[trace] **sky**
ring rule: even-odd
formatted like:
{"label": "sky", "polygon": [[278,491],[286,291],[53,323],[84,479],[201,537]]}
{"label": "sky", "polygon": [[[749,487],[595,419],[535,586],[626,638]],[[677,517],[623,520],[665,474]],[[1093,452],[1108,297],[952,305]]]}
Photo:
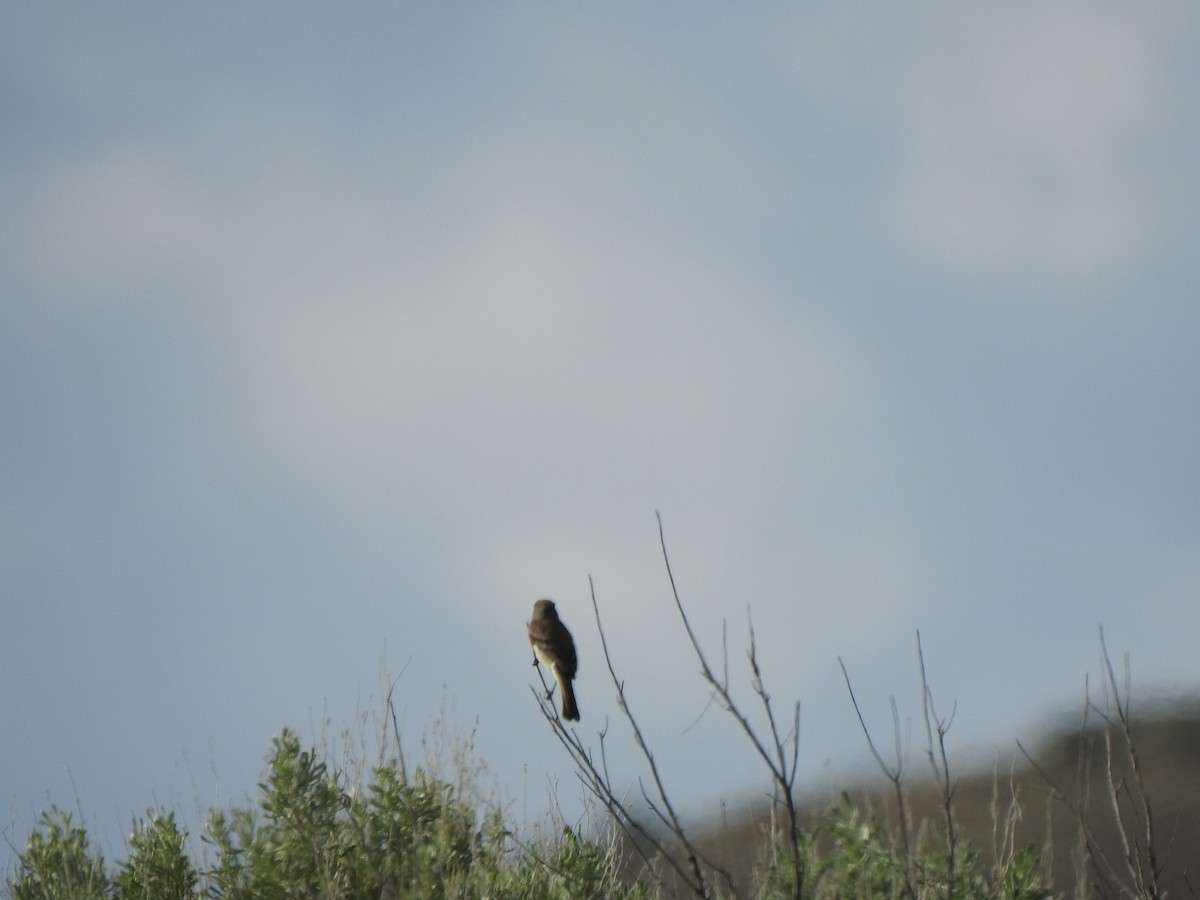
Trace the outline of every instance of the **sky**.
{"label": "sky", "polygon": [[869,770],[869,757],[838,663],[844,662],[868,723],[888,747],[895,696],[912,770],[923,771],[917,630],[938,710],[956,709],[948,750],[967,767],[1081,710],[1086,679],[1097,692],[1101,627],[1118,668],[1128,652],[1135,705],[1194,695],[1200,685],[1200,302],[1200,167],[1200,12],[1193,4],[767,4],[754,8],[673,4],[43,4],[0,8],[0,711],[0,851],[5,872],[49,805],[74,811],[112,859],[122,857],[130,823],[151,808],[174,809],[193,830],[206,809],[253,798],[273,736],[288,726],[312,744],[376,748],[389,689],[410,764],[465,747],[482,766],[483,795],[535,830],[552,804],[579,822],[582,789],[538,710],[525,623],[535,598],[553,597],[579,648],[579,734],[595,747],[604,728],[619,781],[642,776],[603,658],[588,586],[591,577],[615,667],[681,809],[696,819],[761,800],[770,782],[733,722],[712,704],[670,596],[655,515],[661,513],[676,583],[699,639],[753,713],[746,619],[776,709],[801,702],[800,783],[819,793]]}

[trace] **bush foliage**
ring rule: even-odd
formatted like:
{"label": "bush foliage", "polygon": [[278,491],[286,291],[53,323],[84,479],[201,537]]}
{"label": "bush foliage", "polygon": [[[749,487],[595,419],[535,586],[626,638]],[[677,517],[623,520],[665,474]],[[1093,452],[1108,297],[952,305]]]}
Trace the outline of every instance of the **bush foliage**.
{"label": "bush foliage", "polygon": [[287,730],[275,738],[257,805],[210,812],[201,840],[214,851],[215,862],[208,868],[197,867],[185,853],[186,836],[170,814],[153,814],[136,826],[130,838],[128,858],[112,874],[69,814],[52,808],[32,835],[6,890],[14,900],[183,900],[205,896],[242,900],[293,900],[297,898],[512,898],[518,900],[565,900],[580,897],[648,897],[644,888],[619,884],[611,851],[603,842],[587,840],[568,828],[557,840],[523,847],[516,843],[498,812],[483,816],[456,798],[452,787],[417,770],[407,778],[394,759],[374,769],[363,790],[343,771],[335,770],[312,749],[303,749],[297,735]]}
{"label": "bush foliage", "polygon": [[[662,893],[646,879],[623,877],[613,845],[566,828],[557,839],[526,846],[516,841],[498,812],[483,815],[457,798],[453,788],[418,769],[407,778],[394,759],[373,769],[364,790],[286,730],[275,739],[256,805],[210,812],[201,837],[215,861],[207,868],[195,864],[186,853],[187,836],[171,814],[152,814],[137,824],[129,840],[128,857],[112,873],[69,814],[52,808],[33,833],[6,890],[14,900],[184,900],[201,897],[255,900],[294,898],[521,898],[525,900],[567,900],[571,898],[649,898]],[[996,878],[985,877],[974,852],[962,846],[953,869],[932,850],[908,860],[878,823],[865,819],[845,796],[829,812],[823,824],[799,844],[807,858],[806,895],[814,897],[869,897],[1040,898],[1050,895],[1041,883],[1036,856],[1029,850],[1015,856]],[[751,893],[759,897],[791,896],[791,863],[765,867]],[[914,871],[919,882],[910,895]]]}
{"label": "bush foliage", "polygon": [[[182,900],[205,897],[239,900],[286,898],[527,898],[533,900],[580,898],[646,898],[692,894],[714,897],[788,898],[946,898],[952,900],[1034,900],[1055,896],[1037,847],[1012,845],[1007,853],[987,859],[964,838],[948,843],[945,831],[926,822],[911,834],[898,829],[894,816],[879,818],[845,794],[793,839],[782,828],[764,837],[759,864],[746,884],[709,879],[702,893],[663,876],[665,855],[639,864],[636,853],[618,851],[618,842],[565,828],[556,837],[531,843],[519,840],[499,811],[482,812],[460,798],[453,786],[419,768],[407,775],[399,759],[386,760],[361,778],[334,766],[287,729],[274,739],[257,799],[246,806],[210,811],[201,829],[199,862],[189,855],[188,835],[171,813],[155,812],[134,824],[126,860],[110,868],[71,814],[52,807],[29,837],[17,867],[6,880],[3,893],[14,900]],[[1072,896],[1108,896],[1111,884],[1095,873],[1074,884]],[[1146,883],[1111,895],[1141,897],[1164,896]],[[797,892],[795,871],[804,873]]]}

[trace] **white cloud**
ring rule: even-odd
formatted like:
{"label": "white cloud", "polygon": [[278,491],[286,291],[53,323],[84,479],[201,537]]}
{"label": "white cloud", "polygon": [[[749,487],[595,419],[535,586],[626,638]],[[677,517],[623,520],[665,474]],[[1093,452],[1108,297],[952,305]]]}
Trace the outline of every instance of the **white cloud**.
{"label": "white cloud", "polygon": [[874,209],[893,253],[967,283],[988,286],[1013,274],[1055,288],[1031,293],[981,290],[963,294],[964,303],[998,302],[1018,315],[1092,314],[1105,286],[1143,264],[1169,225],[1160,221],[1156,207],[1163,173],[1146,168],[1144,151],[1163,139],[1163,127],[1187,105],[1165,77],[1163,47],[1188,13],[1160,8],[1153,14],[1078,6],[938,9],[920,18],[841,14],[824,21],[807,16],[770,38],[771,64],[790,81],[805,107],[856,143],[870,144],[869,155],[884,167],[885,178]]}
{"label": "white cloud", "polygon": [[[1044,275],[1064,285],[1096,288],[1140,263],[1157,235],[1152,186],[1156,174],[1140,166],[1136,148],[1154,144],[1169,105],[1152,46],[1168,23],[1134,14],[1118,22],[1095,13],[1051,11],[1024,21],[1021,28],[1000,28],[998,39],[975,46],[973,77],[957,80],[950,71],[938,71],[945,81],[923,85],[933,100],[915,107],[904,142],[908,168],[897,198],[902,205],[896,226],[934,261],[950,269],[986,273],[1015,268]],[[1062,290],[1054,295],[1070,304],[1074,290]]]}
{"label": "white cloud", "polygon": [[[244,415],[267,470],[286,471],[313,487],[328,479],[351,491],[416,495],[453,516],[471,534],[468,564],[480,586],[521,580],[521,571],[582,573],[580,542],[602,559],[617,533],[612,567],[632,573],[624,530],[646,524],[654,507],[699,503],[712,520],[735,521],[758,494],[751,471],[776,464],[799,421],[818,425],[848,402],[847,392],[860,389],[852,357],[830,334],[798,332],[757,313],[740,286],[702,264],[588,231],[550,212],[511,208],[416,267],[376,280],[359,280],[338,297],[264,306],[257,313],[247,362],[251,383]],[[708,540],[712,551],[731,534],[719,529]]]}

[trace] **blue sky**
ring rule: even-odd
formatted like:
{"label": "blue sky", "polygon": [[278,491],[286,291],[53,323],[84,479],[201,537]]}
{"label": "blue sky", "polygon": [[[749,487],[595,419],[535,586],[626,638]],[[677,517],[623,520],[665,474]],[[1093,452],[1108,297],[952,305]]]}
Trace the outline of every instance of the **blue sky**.
{"label": "blue sky", "polygon": [[[686,810],[696,816],[762,793],[768,785],[730,723],[710,707],[669,598],[653,512],[662,510],[678,584],[700,636],[716,654],[728,620],[731,674],[746,700],[745,615],[752,606],[761,661],[777,702],[803,701],[802,778],[817,789],[858,772],[867,756],[836,662],[842,656],[874,726],[887,730],[889,695],[918,724],[915,634],[921,628],[933,689],[943,707],[959,704],[950,749],[975,760],[1079,706],[1103,625],[1113,653],[1130,652],[1137,699],[1192,694],[1200,681],[1200,354],[1199,15],[1190,5],[1044,4],[718,8],[555,5],[68,5],[12,4],[0,12],[0,274],[0,703],[3,836],[18,846],[49,803],[80,811],[117,857],[131,817],[163,805],[187,815],[252,794],[272,735],[289,725],[308,739],[368,732],[390,677],[411,755],[438,746],[436,721],[472,740],[493,788],[518,818],[536,824],[553,793],[574,816],[580,791],[528,692],[533,677],[523,626],[534,598],[553,596],[579,644],[581,732],[621,728],[587,600],[593,575],[616,663]],[[614,735],[629,778],[641,771]]]}

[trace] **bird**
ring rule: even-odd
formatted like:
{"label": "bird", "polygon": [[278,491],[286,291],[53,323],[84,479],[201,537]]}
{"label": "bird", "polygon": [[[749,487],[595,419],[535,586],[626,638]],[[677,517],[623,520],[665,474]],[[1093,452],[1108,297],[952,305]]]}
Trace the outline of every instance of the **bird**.
{"label": "bird", "polygon": [[539,662],[547,668],[558,684],[561,694],[562,718],[569,721],[578,721],[580,717],[572,685],[577,669],[577,655],[571,634],[559,617],[554,602],[549,599],[539,599],[534,603],[531,621],[527,623],[528,636],[535,655],[535,665]]}

